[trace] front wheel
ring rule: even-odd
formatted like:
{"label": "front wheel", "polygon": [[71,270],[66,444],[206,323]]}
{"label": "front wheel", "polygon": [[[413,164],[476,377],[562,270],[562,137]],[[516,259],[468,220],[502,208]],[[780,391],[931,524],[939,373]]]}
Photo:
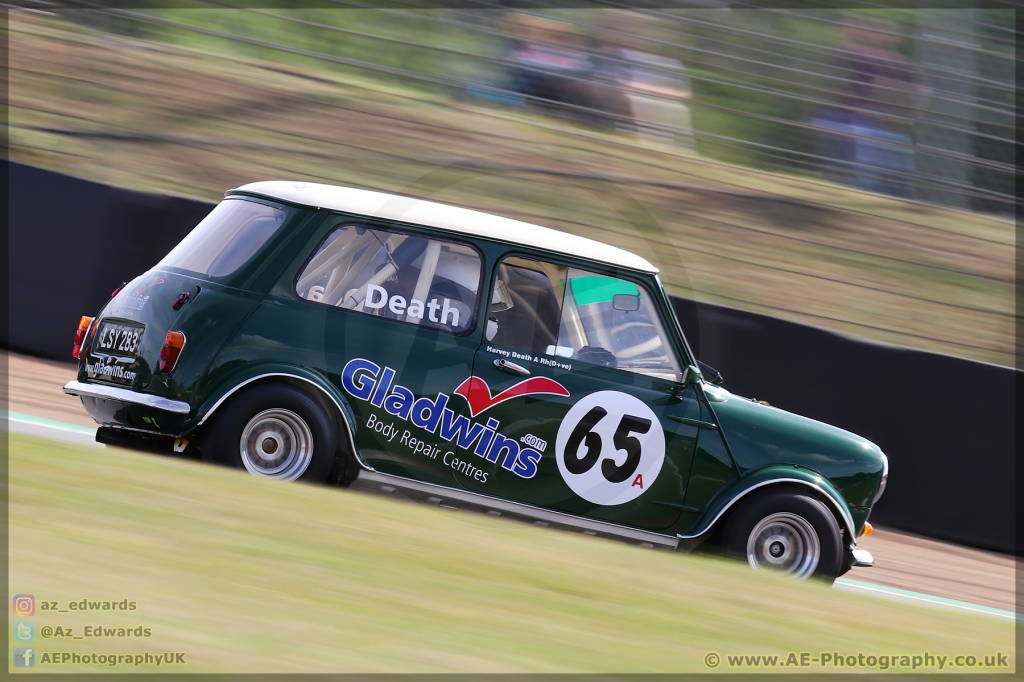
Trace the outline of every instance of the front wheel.
{"label": "front wheel", "polygon": [[246,470],[257,477],[288,481],[299,480],[314,482],[325,481],[333,465],[337,449],[335,429],[327,413],[315,399],[297,387],[281,384],[255,386],[232,398],[207,427],[200,444],[202,460]]}
{"label": "front wheel", "polygon": [[727,521],[722,540],[725,551],[730,555],[747,561],[754,570],[772,570],[799,579],[816,578],[832,583],[842,570],[843,549],[841,532],[834,516],[821,502],[810,494],[789,490],[774,490],[758,494],[743,502]]}

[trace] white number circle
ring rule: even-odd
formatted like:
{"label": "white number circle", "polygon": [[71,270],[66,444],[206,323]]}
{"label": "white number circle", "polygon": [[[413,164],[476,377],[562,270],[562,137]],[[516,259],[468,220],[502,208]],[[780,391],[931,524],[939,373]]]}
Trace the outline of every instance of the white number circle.
{"label": "white number circle", "polygon": [[611,506],[629,502],[645,492],[654,482],[664,464],[665,440],[661,424],[651,409],[636,397],[617,391],[599,391],[584,397],[571,408],[562,422],[556,437],[556,459],[560,473],[570,489],[582,498],[596,504]]}

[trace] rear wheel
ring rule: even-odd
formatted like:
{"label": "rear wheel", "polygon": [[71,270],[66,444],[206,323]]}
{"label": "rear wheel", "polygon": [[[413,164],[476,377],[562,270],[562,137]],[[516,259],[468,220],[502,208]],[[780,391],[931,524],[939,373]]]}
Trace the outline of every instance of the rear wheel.
{"label": "rear wheel", "polygon": [[299,388],[284,384],[270,384],[253,387],[234,397],[215,416],[202,437],[200,447],[203,460],[245,470],[258,477],[289,481],[294,480],[322,482],[327,479],[337,454],[336,430],[328,414],[316,400]]}
{"label": "rear wheel", "polygon": [[730,556],[747,561],[754,570],[772,570],[798,579],[815,578],[832,582],[841,572],[843,559],[842,536],[836,518],[819,500],[809,494],[792,490],[773,490],[758,494],[743,502],[728,519],[722,538],[723,547]]}

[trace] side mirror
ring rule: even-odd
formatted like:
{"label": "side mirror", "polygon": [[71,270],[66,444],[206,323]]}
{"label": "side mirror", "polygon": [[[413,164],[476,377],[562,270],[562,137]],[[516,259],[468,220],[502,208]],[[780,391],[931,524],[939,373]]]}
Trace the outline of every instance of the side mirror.
{"label": "side mirror", "polygon": [[700,383],[702,380],[702,374],[700,369],[696,366],[690,365],[683,372],[681,382],[684,387],[686,387]]}
{"label": "side mirror", "polygon": [[698,366],[701,370],[703,375],[705,375],[705,381],[710,384],[719,385],[724,382],[724,378],[718,370],[705,363],[698,361]]}
{"label": "side mirror", "polygon": [[617,311],[630,312],[638,310],[640,306],[640,297],[636,294],[614,294],[612,301],[612,308]]}

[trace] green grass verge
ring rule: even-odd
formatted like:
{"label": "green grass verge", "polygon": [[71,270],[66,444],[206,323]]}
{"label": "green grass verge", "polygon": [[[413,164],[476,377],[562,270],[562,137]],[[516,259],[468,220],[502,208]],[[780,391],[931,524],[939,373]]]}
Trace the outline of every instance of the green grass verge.
{"label": "green grass verge", "polygon": [[[746,567],[716,560],[640,548],[464,512],[451,511],[345,490],[261,481],[239,472],[112,448],[102,449],[10,434],[10,591],[44,600],[135,599],[138,610],[129,613],[59,614],[36,611],[36,658],[47,652],[110,653],[185,651],[187,672],[705,672],[704,655],[837,651],[847,654],[1010,654],[1012,667],[1013,626],[993,619],[873,599],[750,572]],[[39,638],[40,627],[135,626],[151,627],[149,639],[63,640]],[[64,672],[101,672],[100,665],[61,666]]]}

